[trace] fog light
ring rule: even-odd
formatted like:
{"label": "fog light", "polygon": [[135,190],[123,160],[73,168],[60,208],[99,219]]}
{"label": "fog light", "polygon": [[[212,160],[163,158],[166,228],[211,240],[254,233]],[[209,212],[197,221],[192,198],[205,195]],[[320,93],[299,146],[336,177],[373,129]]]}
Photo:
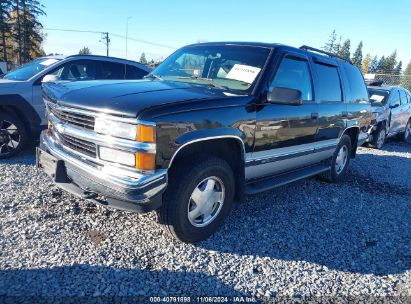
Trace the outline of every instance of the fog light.
{"label": "fog light", "polygon": [[155,154],[140,153],[136,153],[135,157],[136,161],[136,169],[143,170],[155,170]]}
{"label": "fog light", "polygon": [[117,150],[105,147],[100,147],[99,149],[99,153],[100,159],[112,162],[134,167],[136,163],[135,155],[133,153],[122,151]]}

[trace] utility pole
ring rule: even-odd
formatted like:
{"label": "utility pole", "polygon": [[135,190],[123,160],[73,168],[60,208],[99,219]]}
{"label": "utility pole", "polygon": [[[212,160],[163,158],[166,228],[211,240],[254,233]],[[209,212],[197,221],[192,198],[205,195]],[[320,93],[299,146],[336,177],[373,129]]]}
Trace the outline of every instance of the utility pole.
{"label": "utility pole", "polygon": [[106,46],[106,53],[108,57],[109,55],[109,47],[110,41],[109,34],[108,32],[104,32],[103,34],[102,32],[102,37],[100,41],[104,43]]}
{"label": "utility pole", "polygon": [[133,18],[130,15],[128,18],[127,16],[126,23],[126,56],[125,56],[127,60],[128,50],[128,25],[129,19]]}

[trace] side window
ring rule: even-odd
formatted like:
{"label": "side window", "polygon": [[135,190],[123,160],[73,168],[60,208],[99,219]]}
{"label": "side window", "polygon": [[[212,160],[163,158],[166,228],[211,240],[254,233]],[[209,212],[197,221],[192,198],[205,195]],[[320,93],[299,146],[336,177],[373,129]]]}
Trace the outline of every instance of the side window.
{"label": "side window", "polygon": [[319,102],[342,102],[341,80],[340,79],[338,69],[337,67],[319,63],[315,63],[316,70],[318,75],[320,89],[318,99]]}
{"label": "side window", "polygon": [[98,78],[99,79],[113,79],[115,80],[120,79],[124,79],[125,77],[125,64],[113,62],[103,61],[99,61],[100,71]]}
{"label": "side window", "polygon": [[343,63],[342,65],[347,79],[349,84],[351,95],[349,102],[357,103],[362,102],[368,102],[368,94],[366,86],[362,75],[359,69],[351,64]]}
{"label": "side window", "polygon": [[134,66],[128,65],[126,65],[125,79],[140,79],[144,77],[144,76],[148,74],[147,72]]}
{"label": "side window", "polygon": [[87,80],[92,80],[96,79],[96,67],[94,61],[90,60],[76,60],[78,61],[73,61],[65,63],[64,65],[57,69],[49,73],[58,77],[62,80],[74,81]]}
{"label": "side window", "polygon": [[400,104],[400,95],[398,90],[392,90],[390,96],[389,101],[389,105],[391,105],[391,106],[396,104]]}
{"label": "side window", "polygon": [[278,69],[270,86],[270,91],[277,87],[287,88],[299,90],[302,92],[302,96],[303,100],[308,101],[313,100],[313,96],[311,80],[311,75],[308,63],[306,59],[301,58],[289,55],[283,58]]}
{"label": "side window", "polygon": [[401,105],[404,105],[408,103],[408,99],[405,91],[404,90],[400,90]]}

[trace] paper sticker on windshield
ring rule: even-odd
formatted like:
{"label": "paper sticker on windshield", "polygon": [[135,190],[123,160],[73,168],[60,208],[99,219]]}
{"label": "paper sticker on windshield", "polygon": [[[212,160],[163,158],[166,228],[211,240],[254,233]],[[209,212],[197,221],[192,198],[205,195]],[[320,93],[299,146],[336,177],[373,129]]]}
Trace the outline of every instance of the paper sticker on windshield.
{"label": "paper sticker on windshield", "polygon": [[247,65],[235,64],[226,76],[226,78],[231,79],[242,81],[247,83],[250,84],[254,81],[258,74],[261,70],[260,68],[253,67]]}
{"label": "paper sticker on windshield", "polygon": [[44,66],[48,66],[52,64],[53,64],[59,60],[55,59],[49,58],[51,59],[48,59],[42,62],[39,63]]}
{"label": "paper sticker on windshield", "polygon": [[384,100],[384,96],[379,95],[375,95],[375,94],[371,96],[370,99],[378,102],[382,102]]}

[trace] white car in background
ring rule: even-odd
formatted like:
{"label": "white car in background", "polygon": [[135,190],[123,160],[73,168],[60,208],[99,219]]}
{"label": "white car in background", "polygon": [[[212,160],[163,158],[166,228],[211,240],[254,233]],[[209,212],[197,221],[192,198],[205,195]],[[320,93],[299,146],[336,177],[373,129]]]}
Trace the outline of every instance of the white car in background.
{"label": "white car in background", "polygon": [[1,76],[0,81],[0,159],[10,157],[18,153],[25,145],[30,138],[39,134],[40,130],[46,126],[45,113],[45,107],[42,97],[41,82],[56,81],[111,80],[141,79],[150,72],[149,68],[137,62],[117,58],[91,55],[74,55],[72,56],[51,56],[39,58]]}

